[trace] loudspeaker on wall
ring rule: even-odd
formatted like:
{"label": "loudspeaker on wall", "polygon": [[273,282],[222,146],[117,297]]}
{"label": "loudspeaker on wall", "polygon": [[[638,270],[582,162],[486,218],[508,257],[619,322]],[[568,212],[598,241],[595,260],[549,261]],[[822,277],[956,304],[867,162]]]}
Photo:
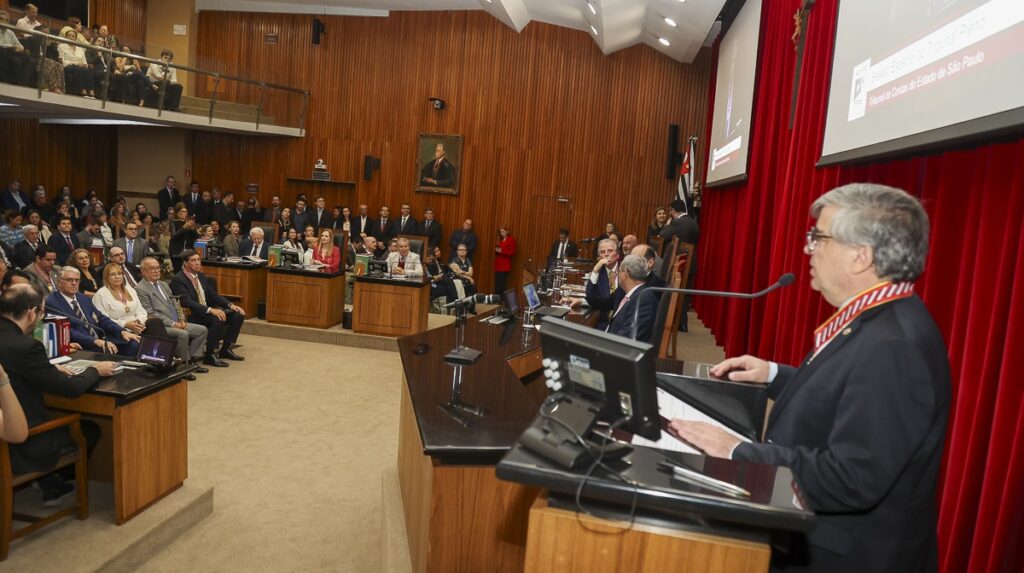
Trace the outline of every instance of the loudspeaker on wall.
{"label": "loudspeaker on wall", "polygon": [[375,170],[379,170],[380,166],[380,159],[371,155],[364,155],[364,165],[363,176],[365,181],[370,181],[372,178],[372,172]]}

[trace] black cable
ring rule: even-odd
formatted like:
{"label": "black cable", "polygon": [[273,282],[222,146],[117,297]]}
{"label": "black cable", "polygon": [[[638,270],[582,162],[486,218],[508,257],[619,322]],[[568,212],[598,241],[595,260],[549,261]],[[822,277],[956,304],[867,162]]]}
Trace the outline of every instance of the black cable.
{"label": "black cable", "polygon": [[[575,496],[575,501],[577,512],[576,516],[579,526],[591,532],[598,533],[609,533],[588,527],[580,518],[581,513],[597,518],[612,518],[616,516],[603,516],[595,512],[589,511],[583,507],[581,496],[587,482],[598,467],[604,468],[610,475],[622,482],[633,486],[633,493],[630,510],[628,527],[617,532],[617,534],[622,534],[631,530],[635,524],[636,510],[639,494],[639,490],[637,482],[628,479],[619,471],[615,470],[602,462],[606,449],[600,447],[598,455],[586,472],[577,489]],[[630,417],[622,417],[608,426],[609,437],[613,431],[628,421]],[[607,441],[608,437],[603,436]]]}

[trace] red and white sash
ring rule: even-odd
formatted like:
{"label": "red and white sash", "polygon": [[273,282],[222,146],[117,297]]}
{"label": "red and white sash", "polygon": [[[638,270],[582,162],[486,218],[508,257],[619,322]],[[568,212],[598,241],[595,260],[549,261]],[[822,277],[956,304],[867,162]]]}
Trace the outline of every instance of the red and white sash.
{"label": "red and white sash", "polygon": [[814,350],[815,354],[861,314],[869,309],[877,307],[892,301],[907,298],[913,295],[913,284],[909,282],[884,282],[863,292],[856,296],[816,329],[814,333]]}

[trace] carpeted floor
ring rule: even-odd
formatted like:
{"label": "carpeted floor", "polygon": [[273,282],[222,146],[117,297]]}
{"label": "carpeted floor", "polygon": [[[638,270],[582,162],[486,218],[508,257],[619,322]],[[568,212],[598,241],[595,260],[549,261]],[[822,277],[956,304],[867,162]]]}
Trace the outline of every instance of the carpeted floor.
{"label": "carpeted floor", "polygon": [[379,568],[380,506],[380,476],[384,467],[395,464],[397,439],[393,421],[397,415],[401,366],[396,353],[243,335],[241,353],[247,361],[201,376],[189,386],[190,477],[215,486],[214,513],[147,563],[141,571],[372,571]]}

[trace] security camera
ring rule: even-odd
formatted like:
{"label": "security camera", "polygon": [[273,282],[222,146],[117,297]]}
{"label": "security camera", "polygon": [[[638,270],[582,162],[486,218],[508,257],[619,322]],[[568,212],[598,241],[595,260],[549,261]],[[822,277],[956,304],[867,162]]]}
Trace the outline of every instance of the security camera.
{"label": "security camera", "polygon": [[445,108],[446,104],[444,100],[437,98],[432,97],[427,101],[430,101],[435,110],[441,110]]}

